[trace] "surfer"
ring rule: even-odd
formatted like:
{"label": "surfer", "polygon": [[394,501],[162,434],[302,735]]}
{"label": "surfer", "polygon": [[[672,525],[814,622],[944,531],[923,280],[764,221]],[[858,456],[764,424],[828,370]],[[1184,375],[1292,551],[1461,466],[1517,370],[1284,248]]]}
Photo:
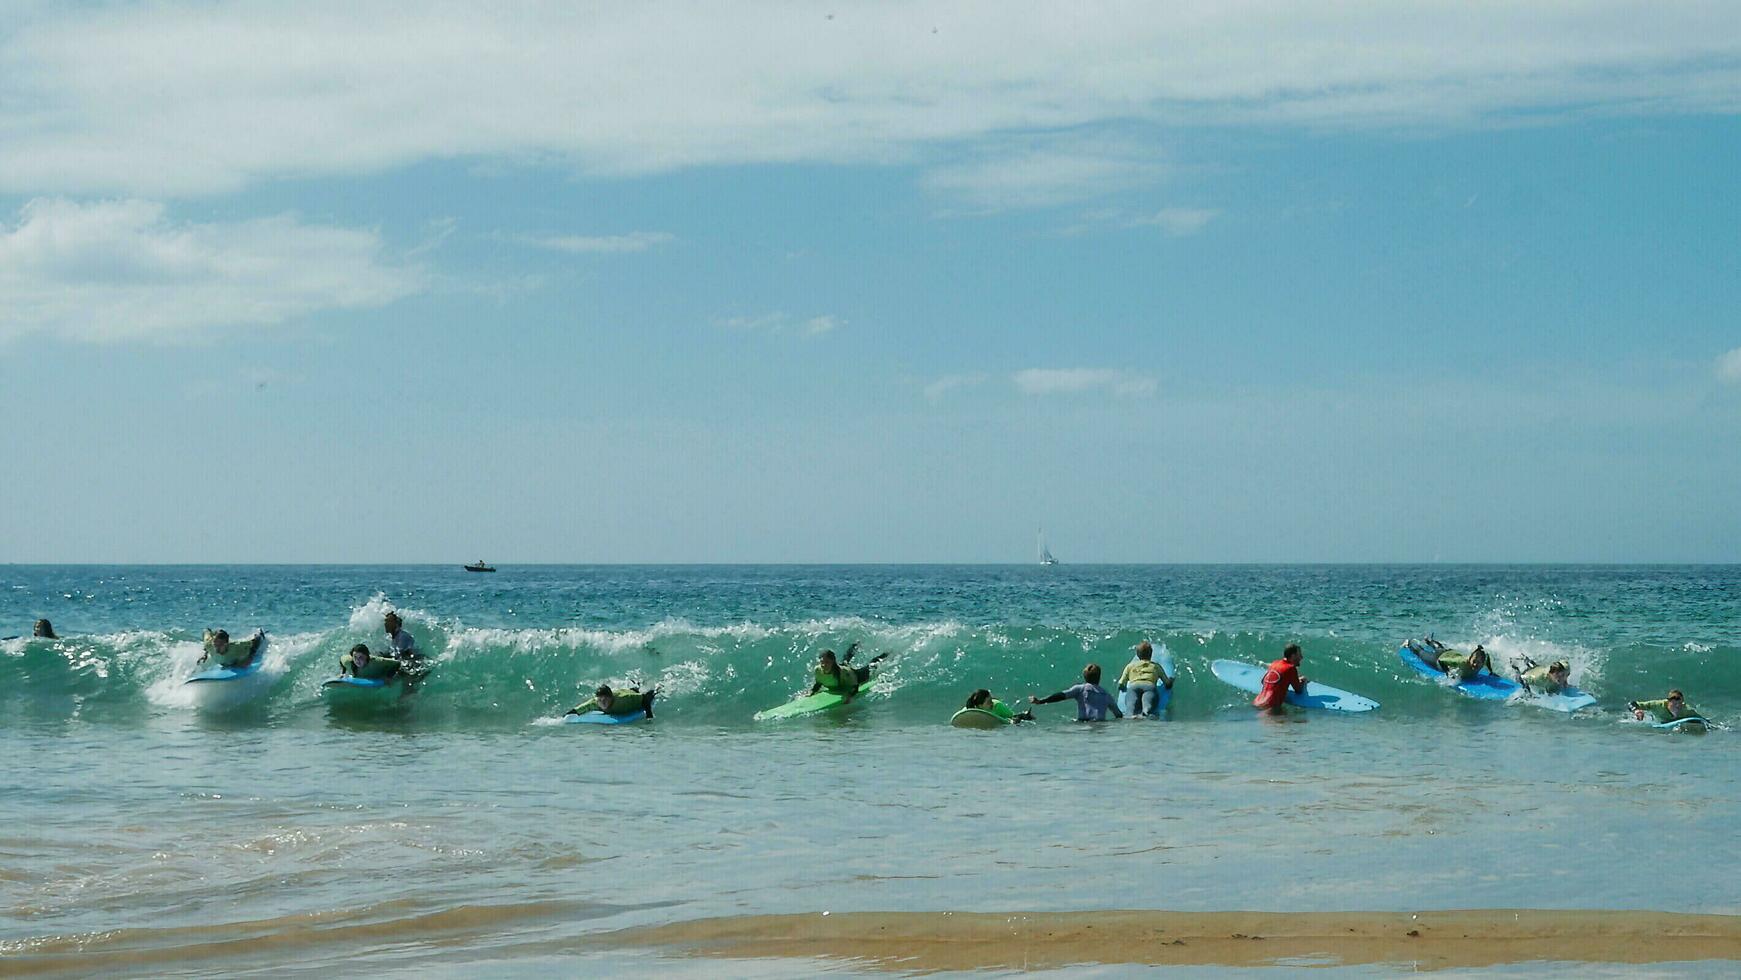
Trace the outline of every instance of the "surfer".
{"label": "surfer", "polygon": [[823,690],[841,695],[844,701],[850,701],[860,688],[868,683],[874,672],[874,665],[887,656],[887,652],[879,654],[871,659],[864,667],[851,667],[850,662],[860,644],[854,642],[843,657],[837,656],[833,650],[826,649],[821,653],[814,674],[814,683],[806,696],[814,695]]}
{"label": "surfer", "polygon": [[1305,694],[1308,680],[1299,674],[1298,667],[1304,656],[1298,643],[1289,643],[1284,649],[1282,657],[1269,665],[1262,679],[1262,687],[1252,703],[1255,707],[1279,713],[1285,704],[1285,696],[1290,688],[1296,693]]}
{"label": "surfer", "polygon": [[400,673],[404,668],[402,662],[394,658],[386,656],[374,656],[365,644],[356,644],[340,661],[341,675],[347,674],[365,680],[379,680],[385,682]]}
{"label": "surfer", "polygon": [[644,712],[648,720],[653,717],[651,707],[658,689],[652,688],[643,693],[636,686],[627,691],[617,692],[607,685],[601,685],[596,690],[593,698],[569,710],[566,715],[581,715],[595,710],[606,715],[621,716]]}
{"label": "surfer", "polygon": [[1008,722],[1031,721],[1035,717],[1031,710],[1018,714],[1005,703],[994,698],[988,689],[978,689],[971,694],[964,705],[964,709],[975,709],[988,712]]}
{"label": "surfer", "polygon": [[[1132,705],[1134,718],[1155,715],[1159,686],[1163,686],[1169,690],[1173,687],[1174,681],[1160,664],[1154,662],[1152,645],[1145,639],[1136,646],[1136,659],[1125,667],[1119,679],[1118,688],[1121,692],[1128,690],[1132,692]],[[1144,708],[1146,694],[1148,710]]]}
{"label": "surfer", "polygon": [[1466,681],[1475,677],[1484,669],[1492,675],[1491,657],[1480,643],[1468,653],[1449,648],[1429,638],[1424,645],[1415,648],[1418,656],[1430,666],[1460,681]]}
{"label": "surfer", "polygon": [[1634,714],[1636,720],[1643,721],[1648,713],[1658,724],[1668,724],[1688,718],[1703,718],[1698,710],[1686,702],[1683,694],[1678,688],[1668,692],[1666,698],[1657,700],[1628,702],[1628,707]]}
{"label": "surfer", "polygon": [[242,668],[250,664],[264,634],[258,630],[245,641],[232,643],[227,630],[219,629],[215,631],[207,629],[203,638],[204,652],[197,662],[204,663],[209,659],[215,658],[219,666],[225,668]]}
{"label": "surfer", "polygon": [[1517,680],[1530,694],[1555,695],[1569,687],[1569,665],[1563,660],[1557,660],[1545,667],[1537,665],[1532,661],[1526,659],[1522,662],[1529,665],[1518,673]]}
{"label": "surfer", "polygon": [[40,618],[34,622],[32,636],[35,638],[41,638],[58,639],[49,620],[45,618]]}
{"label": "surfer", "polygon": [[1124,716],[1113,696],[1100,686],[1101,670],[1098,664],[1090,663],[1083,670],[1083,682],[1067,689],[1044,697],[1030,696],[1030,704],[1047,704],[1075,699],[1078,709],[1078,721],[1104,721],[1108,711],[1121,720]]}
{"label": "surfer", "polygon": [[403,629],[403,622],[397,611],[389,610],[384,617],[384,629],[389,641],[389,648],[386,653],[396,659],[408,671],[418,670],[422,665],[423,657],[416,644],[414,637]]}

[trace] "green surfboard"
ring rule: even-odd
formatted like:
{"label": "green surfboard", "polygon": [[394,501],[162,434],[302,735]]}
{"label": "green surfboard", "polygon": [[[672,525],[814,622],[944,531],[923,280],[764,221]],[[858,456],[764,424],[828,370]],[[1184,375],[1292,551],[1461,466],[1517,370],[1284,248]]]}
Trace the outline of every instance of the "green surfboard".
{"label": "green surfboard", "polygon": [[779,706],[758,712],[753,717],[756,721],[775,720],[809,715],[834,708],[846,703],[846,699],[836,693],[823,691],[813,695],[799,697]]}

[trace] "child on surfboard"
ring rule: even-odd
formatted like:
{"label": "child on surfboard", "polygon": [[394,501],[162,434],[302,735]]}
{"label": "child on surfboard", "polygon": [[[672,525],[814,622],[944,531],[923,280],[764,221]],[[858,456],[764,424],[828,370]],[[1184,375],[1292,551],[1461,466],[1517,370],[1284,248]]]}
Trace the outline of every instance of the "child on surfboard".
{"label": "child on surfboard", "polygon": [[1697,709],[1685,701],[1683,693],[1679,689],[1669,690],[1665,699],[1629,702],[1628,707],[1634,714],[1635,720],[1644,721],[1648,713],[1657,724],[1668,724],[1690,718],[1703,720],[1703,717]]}
{"label": "child on surfboard", "polygon": [[889,655],[886,651],[874,657],[863,667],[851,667],[850,662],[860,645],[855,641],[843,656],[837,656],[833,650],[827,648],[821,653],[814,675],[814,683],[805,696],[814,695],[823,690],[842,695],[843,700],[850,701],[860,688],[868,683],[874,672],[874,665]]}
{"label": "child on surfboard", "polygon": [[1090,663],[1083,670],[1083,682],[1067,689],[1044,697],[1030,696],[1030,704],[1047,704],[1073,699],[1077,705],[1079,722],[1094,721],[1104,721],[1109,710],[1116,718],[1122,719],[1124,715],[1117,705],[1115,698],[1100,686],[1101,670],[1098,664]]}
{"label": "child on surfboard", "polygon": [[[1121,693],[1129,690],[1132,694],[1133,717],[1155,716],[1160,687],[1171,690],[1175,681],[1162,666],[1153,660],[1153,647],[1149,641],[1143,640],[1135,647],[1136,658],[1124,668],[1118,682],[1118,688]],[[1145,711],[1145,696],[1148,707]]]}
{"label": "child on surfboard", "polygon": [[970,694],[963,708],[986,711],[1008,722],[1031,721],[1035,719],[1031,710],[1018,714],[1005,703],[993,697],[989,689],[979,689]]}

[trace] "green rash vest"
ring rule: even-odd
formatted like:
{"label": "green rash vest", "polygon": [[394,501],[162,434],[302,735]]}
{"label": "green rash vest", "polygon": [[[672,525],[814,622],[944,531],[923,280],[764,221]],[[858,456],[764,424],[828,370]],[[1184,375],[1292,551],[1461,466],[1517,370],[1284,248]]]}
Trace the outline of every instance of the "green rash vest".
{"label": "green rash vest", "polygon": [[856,671],[852,667],[841,665],[838,674],[829,674],[820,667],[815,668],[814,674],[815,682],[823,691],[848,696],[855,694],[859,687]]}
{"label": "green rash vest", "polygon": [[1637,707],[1653,717],[1656,722],[1664,724],[1691,717],[1704,717],[1691,703],[1682,701],[1683,712],[1678,718],[1671,713],[1666,699],[1653,700],[1637,702]]}
{"label": "green rash vest", "polygon": [[1564,685],[1554,682],[1549,675],[1549,668],[1545,666],[1536,666],[1527,670],[1521,675],[1522,683],[1528,687],[1532,692],[1539,694],[1557,694],[1569,685],[1569,681]]}
{"label": "green rash vest", "polygon": [[615,692],[612,707],[609,712],[603,712],[596,697],[575,707],[571,713],[582,714],[597,711],[614,716],[630,715],[645,710],[645,696],[639,692],[627,691],[629,692]]}
{"label": "green rash vest", "polygon": [[366,664],[359,667],[349,653],[341,658],[341,673],[352,674],[360,679],[373,680],[387,680],[403,669],[401,663],[397,660],[382,656],[371,656]]}
{"label": "green rash vest", "polygon": [[1455,676],[1459,680],[1468,680],[1479,674],[1480,668],[1473,667],[1470,662],[1472,654],[1454,650],[1447,650],[1440,653],[1437,658],[1440,668],[1449,675]]}
{"label": "green rash vest", "polygon": [[1015,717],[1015,713],[1008,705],[1001,701],[993,698],[985,710],[1006,721],[1013,721]]}
{"label": "green rash vest", "polygon": [[223,654],[219,654],[216,649],[213,632],[207,631],[204,637],[204,648],[206,656],[217,662],[220,667],[233,668],[246,663],[251,657],[258,643],[259,633],[241,640],[232,639]]}

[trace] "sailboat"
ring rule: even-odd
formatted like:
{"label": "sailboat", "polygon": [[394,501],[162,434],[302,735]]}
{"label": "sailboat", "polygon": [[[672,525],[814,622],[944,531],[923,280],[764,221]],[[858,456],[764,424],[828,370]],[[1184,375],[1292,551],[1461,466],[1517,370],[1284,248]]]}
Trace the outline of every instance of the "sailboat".
{"label": "sailboat", "polygon": [[1038,549],[1039,563],[1044,566],[1048,566],[1057,565],[1059,562],[1050,552],[1045,540],[1043,529],[1038,530]]}

